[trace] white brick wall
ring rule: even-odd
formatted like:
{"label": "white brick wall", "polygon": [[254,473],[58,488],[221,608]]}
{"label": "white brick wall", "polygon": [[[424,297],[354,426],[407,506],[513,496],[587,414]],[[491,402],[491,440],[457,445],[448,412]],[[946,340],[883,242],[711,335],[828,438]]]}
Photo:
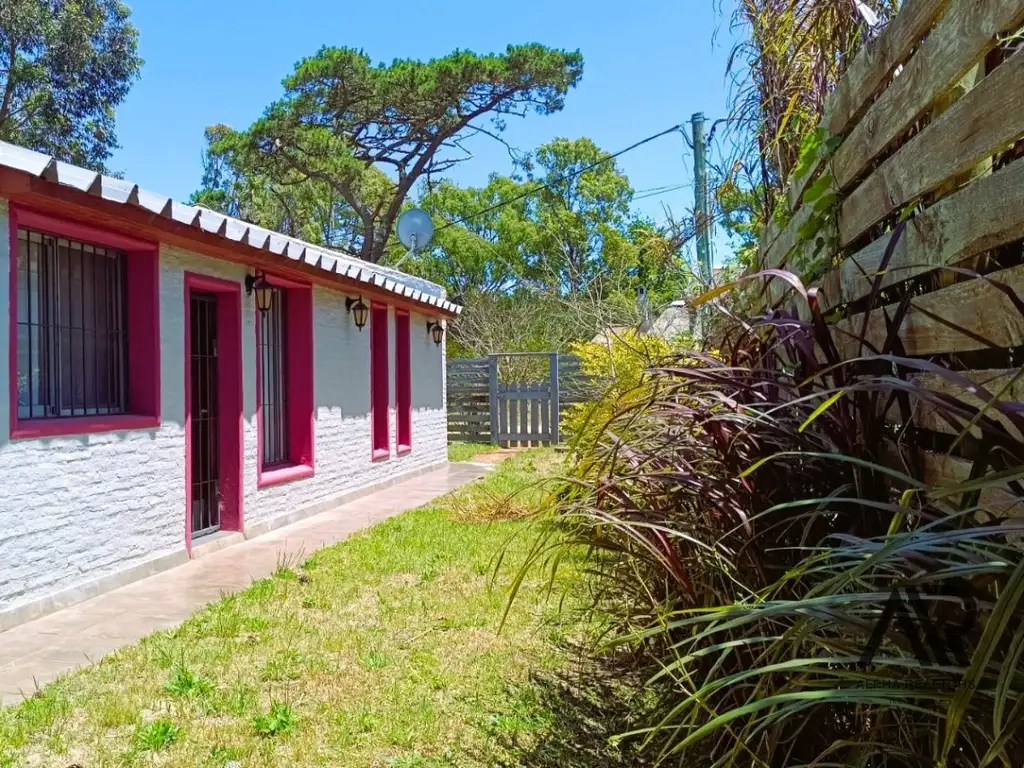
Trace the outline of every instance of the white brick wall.
{"label": "white brick wall", "polygon": [[[166,246],[160,252],[161,428],[38,440],[10,440],[8,355],[0,355],[0,613],[183,549],[185,524],[184,355],[184,270],[243,282],[246,268]],[[396,457],[392,417],[392,458],[384,462],[370,462],[369,403],[369,329],[358,332],[344,306],[345,295],[317,287],[313,296],[315,371],[315,477],[258,490],[256,475],[255,309],[243,290],[244,516],[246,524],[271,520],[356,489],[445,460],[447,431],[444,404],[444,354],[426,334],[427,316],[412,314],[413,452]],[[0,236],[0,275],[9,275],[10,243]],[[391,402],[394,407],[394,324],[391,312]],[[9,339],[9,312],[0,311],[0,341]],[[6,202],[0,199],[0,234],[8,231]],[[0,279],[0,296],[7,298],[9,281]]]}

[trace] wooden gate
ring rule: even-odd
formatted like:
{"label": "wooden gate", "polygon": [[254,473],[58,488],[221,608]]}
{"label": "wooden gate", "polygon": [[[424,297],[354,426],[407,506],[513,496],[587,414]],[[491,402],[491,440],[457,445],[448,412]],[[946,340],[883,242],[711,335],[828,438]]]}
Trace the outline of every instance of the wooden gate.
{"label": "wooden gate", "polygon": [[[506,353],[502,355],[491,355],[489,359],[490,365],[491,434],[502,447],[517,446],[556,445],[560,442],[559,428],[560,411],[558,354],[552,353]],[[501,357],[532,358],[548,358],[549,380],[542,382],[506,382],[499,379],[498,364]]]}
{"label": "wooden gate", "polygon": [[[511,445],[557,445],[562,437],[558,424],[567,407],[595,400],[604,388],[603,380],[583,374],[578,358],[550,353],[500,353],[483,358],[447,360],[447,400],[449,441]],[[513,359],[499,366],[507,358]]]}

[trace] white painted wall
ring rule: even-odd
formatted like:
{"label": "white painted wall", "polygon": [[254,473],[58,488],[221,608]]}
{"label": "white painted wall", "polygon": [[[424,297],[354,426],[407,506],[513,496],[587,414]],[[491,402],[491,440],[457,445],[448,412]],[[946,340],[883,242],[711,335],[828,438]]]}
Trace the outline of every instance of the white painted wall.
{"label": "white painted wall", "polygon": [[[164,245],[160,254],[161,428],[38,440],[9,440],[9,355],[0,355],[0,614],[184,549],[185,524],[184,353],[184,274],[185,270],[242,282],[247,269]],[[317,287],[313,295],[315,372],[315,476],[258,490],[256,471],[257,445],[255,366],[255,309],[243,290],[244,494],[245,524],[269,521],[360,488],[446,460],[447,433],[444,385],[444,352],[426,334],[427,316],[412,314],[413,452],[395,456],[394,417],[392,421],[392,458],[376,464],[370,461],[369,392],[369,328],[359,332],[344,308],[345,295]],[[9,275],[10,243],[0,236],[0,275]],[[394,408],[394,315],[390,313],[391,403]],[[0,340],[9,340],[9,312],[0,311]],[[7,203],[0,199],[0,233],[8,232]],[[9,280],[0,280],[0,306],[8,306]]]}

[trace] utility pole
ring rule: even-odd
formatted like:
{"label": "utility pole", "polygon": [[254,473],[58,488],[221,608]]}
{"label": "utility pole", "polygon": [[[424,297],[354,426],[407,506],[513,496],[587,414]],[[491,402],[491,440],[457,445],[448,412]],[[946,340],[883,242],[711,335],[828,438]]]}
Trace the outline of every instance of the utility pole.
{"label": "utility pole", "polygon": [[[703,292],[709,290],[712,283],[711,249],[710,236],[711,226],[708,191],[705,127],[705,117],[703,113],[696,113],[691,117],[694,158],[695,204],[694,212],[696,229],[698,263]],[[708,308],[700,313],[703,320],[707,318]],[[703,333],[705,324],[701,321],[701,330]]]}

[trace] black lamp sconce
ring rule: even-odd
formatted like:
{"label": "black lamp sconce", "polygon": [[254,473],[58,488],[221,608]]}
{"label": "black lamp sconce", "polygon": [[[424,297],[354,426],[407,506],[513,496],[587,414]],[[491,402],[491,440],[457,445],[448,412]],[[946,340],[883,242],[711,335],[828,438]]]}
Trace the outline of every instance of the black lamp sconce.
{"label": "black lamp sconce", "polygon": [[434,342],[437,346],[441,344],[444,336],[444,329],[440,322],[427,321],[427,330],[431,335]]}
{"label": "black lamp sconce", "polygon": [[274,291],[272,286],[262,271],[257,270],[254,275],[246,275],[244,283],[247,295],[251,295],[255,294],[255,302],[258,310],[262,313],[266,313],[271,309]]}
{"label": "black lamp sconce", "polygon": [[346,298],[346,311],[352,314],[356,325],[359,331],[363,329],[367,322],[369,314],[369,309],[360,297],[356,299]]}

